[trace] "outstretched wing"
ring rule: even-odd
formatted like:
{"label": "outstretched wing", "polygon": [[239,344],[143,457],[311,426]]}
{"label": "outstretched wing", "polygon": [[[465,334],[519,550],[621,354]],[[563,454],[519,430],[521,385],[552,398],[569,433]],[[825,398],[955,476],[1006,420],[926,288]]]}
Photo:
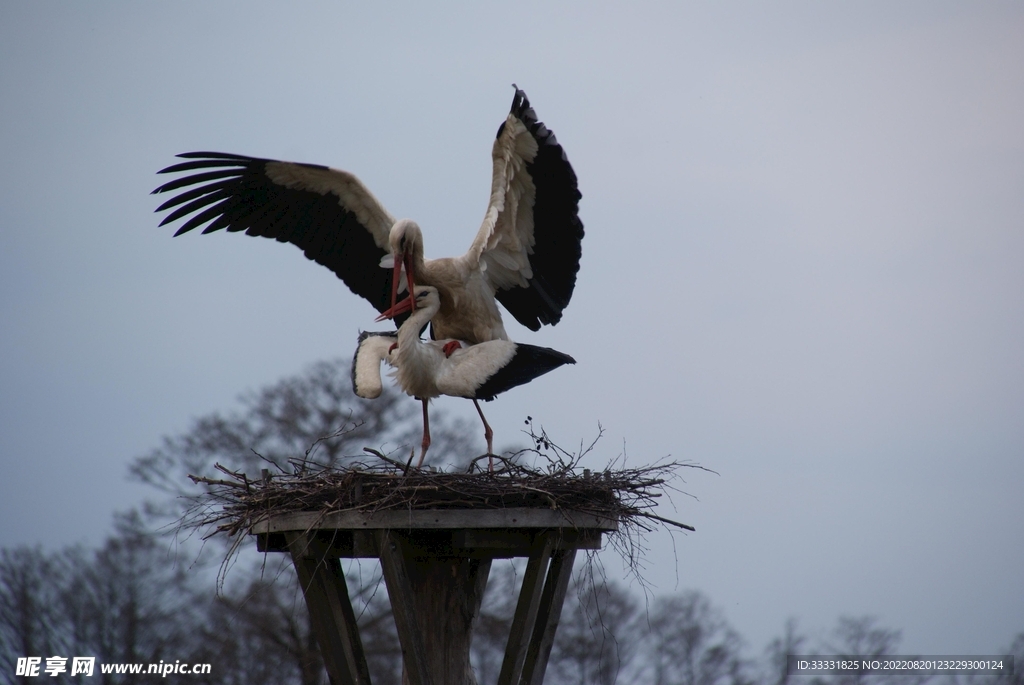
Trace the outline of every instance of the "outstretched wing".
{"label": "outstretched wing", "polygon": [[483,276],[495,291],[495,296],[520,323],[532,330],[538,330],[542,324],[556,324],[573,293],[581,255],[581,243],[584,232],[578,213],[579,192],[576,175],[554,133],[539,121],[524,92],[517,87],[509,116],[499,129],[492,151],[493,171],[490,202],[482,225],[469,251],[463,258],[469,267],[483,269]]}
{"label": "outstretched wing", "polygon": [[213,152],[194,152],[177,155],[189,161],[167,167],[158,173],[195,172],[164,184],[154,190],[154,194],[181,191],[158,208],[158,212],[177,208],[163,219],[161,226],[189,216],[175,234],[179,235],[206,224],[203,233],[225,229],[230,232],[244,231],[249,235],[271,238],[298,246],[308,258],[332,270],[355,293],[365,298],[380,312],[390,307],[390,273],[379,266],[382,257],[389,254],[388,235],[395,220],[357,177],[347,172],[318,165],[295,163]]}

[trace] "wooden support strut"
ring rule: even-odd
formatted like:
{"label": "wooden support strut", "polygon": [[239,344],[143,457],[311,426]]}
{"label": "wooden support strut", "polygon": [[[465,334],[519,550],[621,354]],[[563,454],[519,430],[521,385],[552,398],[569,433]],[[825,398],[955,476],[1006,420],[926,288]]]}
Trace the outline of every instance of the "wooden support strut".
{"label": "wooden support strut", "polygon": [[339,559],[327,555],[327,546],[317,541],[314,535],[306,533],[287,533],[289,549],[310,615],[312,626],[332,685],[370,685],[370,678],[363,648],[347,588],[347,584]]}
{"label": "wooden support strut", "polygon": [[542,685],[570,579],[576,554],[576,549],[567,549],[554,552],[552,558],[540,603],[520,682],[526,685]]}
{"label": "wooden support strut", "polygon": [[552,551],[553,541],[552,536],[546,535],[540,548],[529,558],[511,628],[504,657],[498,679],[498,685],[519,685],[523,665],[526,659],[529,639],[533,632],[544,584],[543,582]]}

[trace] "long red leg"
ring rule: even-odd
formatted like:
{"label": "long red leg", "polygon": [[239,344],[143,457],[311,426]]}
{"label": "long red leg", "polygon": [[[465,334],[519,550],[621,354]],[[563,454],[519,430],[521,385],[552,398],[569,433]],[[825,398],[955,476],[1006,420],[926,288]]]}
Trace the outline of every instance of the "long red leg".
{"label": "long red leg", "polygon": [[489,460],[488,470],[493,473],[493,445],[492,447],[493,432],[487,421],[477,400],[473,399],[473,403],[483,423],[485,430],[485,438],[487,442],[487,452]]}
{"label": "long red leg", "polygon": [[424,427],[421,448],[421,455],[417,464],[417,468],[420,468],[423,463],[426,454],[431,442],[429,429],[428,406],[428,399],[421,399],[423,410],[423,423]]}

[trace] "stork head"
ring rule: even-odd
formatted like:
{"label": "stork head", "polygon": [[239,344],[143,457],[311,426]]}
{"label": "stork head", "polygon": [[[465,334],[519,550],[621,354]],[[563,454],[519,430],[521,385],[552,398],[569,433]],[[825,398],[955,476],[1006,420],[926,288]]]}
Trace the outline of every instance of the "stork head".
{"label": "stork head", "polygon": [[431,286],[415,286],[413,295],[404,299],[378,316],[376,321],[393,318],[401,314],[418,309],[427,310],[430,317],[440,309],[440,298],[437,289]]}
{"label": "stork head", "polygon": [[[393,272],[391,308],[395,308],[397,296],[401,283],[403,270],[406,276],[408,291],[411,295],[414,287],[414,266],[423,260],[423,244],[422,233],[417,223],[409,219],[401,219],[394,224],[389,235],[389,245],[393,259]],[[415,301],[413,300],[413,312],[415,309]]]}

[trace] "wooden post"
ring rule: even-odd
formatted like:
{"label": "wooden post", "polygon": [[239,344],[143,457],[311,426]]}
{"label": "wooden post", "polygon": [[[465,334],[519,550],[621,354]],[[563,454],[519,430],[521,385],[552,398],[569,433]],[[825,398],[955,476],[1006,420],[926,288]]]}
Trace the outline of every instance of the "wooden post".
{"label": "wooden post", "polygon": [[434,556],[410,543],[407,534],[397,531],[383,531],[379,534],[381,563],[403,651],[406,678],[410,685],[476,685],[469,658],[473,621],[478,614],[491,561],[455,556]]}
{"label": "wooden post", "polygon": [[385,531],[378,532],[378,542],[381,565],[391,604],[403,655],[403,680],[408,681],[409,685],[433,685],[434,681],[427,669],[428,658],[424,636],[417,618],[416,604],[408,561],[406,545],[399,535],[392,531]]}

